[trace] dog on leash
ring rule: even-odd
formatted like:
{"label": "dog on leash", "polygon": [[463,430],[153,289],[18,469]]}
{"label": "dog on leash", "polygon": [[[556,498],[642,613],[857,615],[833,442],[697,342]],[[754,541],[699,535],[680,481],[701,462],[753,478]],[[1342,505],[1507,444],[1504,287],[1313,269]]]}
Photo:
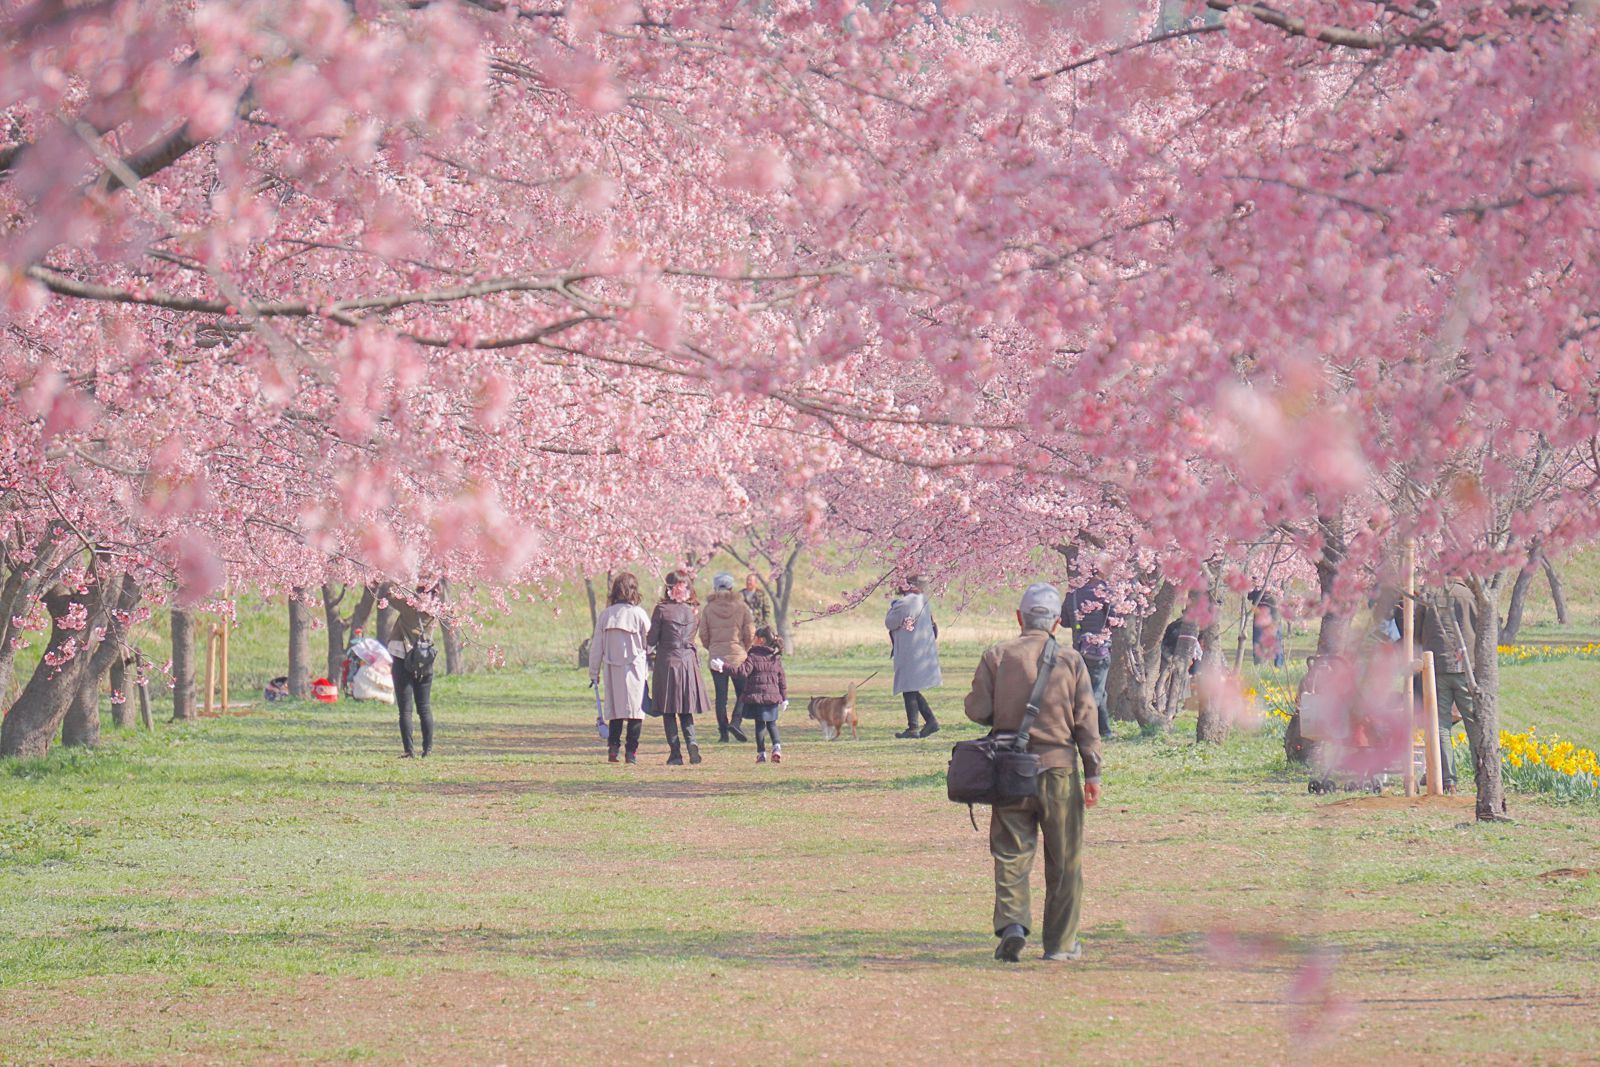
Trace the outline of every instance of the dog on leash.
{"label": "dog on leash", "polygon": [[843,697],[812,697],[808,705],[808,717],[817,722],[821,728],[824,740],[834,740],[842,736],[843,729],[847,724],[852,732],[852,739],[858,739],[858,718],[855,708],[857,688],[875,676],[876,672],[861,682],[849,686]]}

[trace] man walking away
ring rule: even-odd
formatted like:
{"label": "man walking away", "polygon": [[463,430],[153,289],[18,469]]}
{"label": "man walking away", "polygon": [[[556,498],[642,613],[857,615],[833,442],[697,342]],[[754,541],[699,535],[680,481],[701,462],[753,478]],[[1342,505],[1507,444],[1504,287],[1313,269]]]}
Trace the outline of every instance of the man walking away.
{"label": "man walking away", "polygon": [[1106,688],[1111,658],[1112,627],[1121,625],[1121,617],[1111,606],[1111,590],[1103,579],[1093,577],[1069,594],[1061,617],[1071,630],[1073,647],[1083,659],[1089,674],[1098,711],[1098,729],[1101,740],[1110,740],[1113,735],[1109,714]]}
{"label": "man walking away", "polygon": [[[1029,736],[1029,750],[1040,757],[1039,795],[1013,804],[992,807],[989,845],[994,859],[995,897],[993,927],[1000,940],[995,957],[1006,962],[1017,962],[1031,927],[1030,878],[1039,835],[1044,838],[1046,895],[1043,926],[1044,959],[1052,961],[1076,960],[1082,953],[1077,937],[1082,897],[1081,852],[1085,809],[1096,805],[1101,791],[1101,759],[1093,686],[1081,655],[1061,648],[1040,701],[1037,717]],[[968,718],[997,730],[1018,731],[1037,677],[1042,653],[1061,620],[1062,600],[1055,587],[1040,582],[1026,589],[1017,612],[1021,635],[990,647],[982,656],[964,705]],[[1082,785],[1075,764],[1082,760]]]}
{"label": "man walking away", "polygon": [[758,576],[750,572],[746,578],[741,597],[751,612],[754,623],[758,629],[771,623],[768,597],[760,588]]}
{"label": "man walking away", "polygon": [[1472,691],[1471,655],[1476,639],[1477,620],[1473,595],[1459,579],[1453,579],[1442,589],[1434,588],[1425,592],[1420,611],[1421,650],[1434,653],[1440,754],[1444,793],[1455,794],[1457,774],[1451,737],[1454,720],[1458,715],[1470,732],[1476,727],[1476,711]]}

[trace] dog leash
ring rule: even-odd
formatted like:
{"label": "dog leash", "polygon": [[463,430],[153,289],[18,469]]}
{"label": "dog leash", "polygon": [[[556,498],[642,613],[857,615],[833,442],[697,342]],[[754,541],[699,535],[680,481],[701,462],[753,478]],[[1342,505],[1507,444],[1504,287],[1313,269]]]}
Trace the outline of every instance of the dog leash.
{"label": "dog leash", "polygon": [[859,688],[864,685],[882,671],[875,671],[861,681],[855,684],[852,688]]}

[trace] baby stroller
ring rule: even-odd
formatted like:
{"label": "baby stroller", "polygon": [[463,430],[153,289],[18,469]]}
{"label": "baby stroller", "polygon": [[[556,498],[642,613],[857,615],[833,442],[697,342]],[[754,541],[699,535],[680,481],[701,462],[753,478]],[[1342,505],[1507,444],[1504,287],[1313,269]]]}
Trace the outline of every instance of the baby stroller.
{"label": "baby stroller", "polygon": [[1352,773],[1339,768],[1339,756],[1353,751],[1373,748],[1375,740],[1366,717],[1348,707],[1353,694],[1338,681],[1350,678],[1351,664],[1345,656],[1308,656],[1308,668],[1297,693],[1296,714],[1284,742],[1290,757],[1302,759],[1311,768],[1307,791],[1314,795],[1326,795],[1342,791],[1381,794],[1388,786],[1388,773]]}

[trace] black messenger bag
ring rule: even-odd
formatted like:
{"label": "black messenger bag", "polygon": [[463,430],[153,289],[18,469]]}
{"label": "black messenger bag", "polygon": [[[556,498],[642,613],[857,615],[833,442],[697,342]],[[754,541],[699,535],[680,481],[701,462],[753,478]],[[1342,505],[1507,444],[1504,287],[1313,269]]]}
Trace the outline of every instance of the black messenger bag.
{"label": "black messenger bag", "polygon": [[1039,757],[1028,751],[1029,735],[1038,715],[1043,695],[1056,662],[1058,647],[1055,637],[1050,636],[1040,657],[1037,676],[1018,732],[993,731],[984,738],[960,742],[953,746],[947,770],[947,794],[950,801],[967,804],[975,827],[976,822],[971,810],[972,805],[1010,803],[1038,795]]}

